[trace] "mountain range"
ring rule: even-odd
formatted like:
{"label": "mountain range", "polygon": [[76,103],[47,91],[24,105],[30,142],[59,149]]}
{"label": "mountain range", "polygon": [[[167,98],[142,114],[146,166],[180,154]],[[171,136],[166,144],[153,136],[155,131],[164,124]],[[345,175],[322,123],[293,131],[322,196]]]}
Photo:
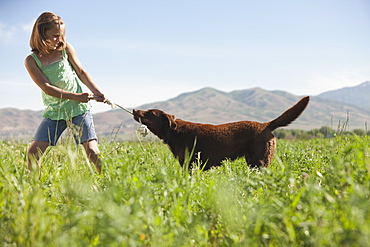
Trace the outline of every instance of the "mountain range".
{"label": "mountain range", "polygon": [[[202,123],[218,124],[235,121],[248,120],[262,122],[270,121],[275,118],[298,101],[302,97],[283,91],[268,91],[261,88],[254,88],[229,92],[221,91],[208,87],[197,91],[184,93],[174,98],[164,101],[145,104],[134,108],[144,110],[152,108],[157,108],[184,120]],[[370,119],[370,80],[359,85],[325,92],[315,96],[311,96],[311,100],[308,106],[301,116],[287,128],[307,130],[328,126],[334,129],[345,127],[349,130],[357,128],[365,129]],[[12,108],[0,109],[0,139],[21,139],[29,141],[37,127],[42,115],[42,111],[20,110]],[[135,131],[141,125],[134,121],[131,115],[119,108],[105,112],[94,114],[95,126],[99,136],[109,139],[136,139]]]}

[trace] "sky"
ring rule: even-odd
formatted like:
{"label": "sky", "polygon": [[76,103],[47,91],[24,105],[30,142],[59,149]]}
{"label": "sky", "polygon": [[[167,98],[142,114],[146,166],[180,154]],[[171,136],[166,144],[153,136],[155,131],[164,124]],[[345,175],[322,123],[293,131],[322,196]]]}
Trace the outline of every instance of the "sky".
{"label": "sky", "polygon": [[[24,58],[30,54],[29,40],[32,27],[36,19],[42,12],[49,11],[61,16],[66,24],[67,41],[73,45],[82,64],[108,99],[122,106],[129,108],[173,98],[183,93],[210,87],[226,92],[260,87],[266,90],[281,90],[297,95],[316,95],[326,91],[355,86],[370,80],[370,0],[266,0],[262,1],[248,0],[122,0],[88,1],[0,0],[0,90],[1,94],[0,109],[10,107],[21,109],[42,110],[43,106],[39,87],[31,80],[24,66]],[[93,113],[110,110],[109,105],[93,102]]]}

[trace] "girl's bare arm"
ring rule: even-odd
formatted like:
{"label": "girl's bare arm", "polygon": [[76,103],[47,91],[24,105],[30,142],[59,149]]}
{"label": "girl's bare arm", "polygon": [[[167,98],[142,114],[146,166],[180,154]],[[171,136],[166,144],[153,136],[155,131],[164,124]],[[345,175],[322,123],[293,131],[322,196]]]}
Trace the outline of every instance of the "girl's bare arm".
{"label": "girl's bare arm", "polygon": [[34,58],[30,55],[26,57],[25,62],[25,66],[30,76],[35,83],[47,94],[54,97],[73,100],[85,103],[89,101],[89,94],[87,93],[75,93],[69,92],[57,87],[51,85],[47,78],[45,77],[37,65],[36,60],[35,62]]}
{"label": "girl's bare arm", "polygon": [[73,67],[79,78],[90,90],[93,94],[98,96],[101,97],[96,100],[100,101],[104,101],[106,100],[104,94],[102,94],[100,90],[93,80],[89,73],[84,69],[77,55],[75,50],[72,45],[68,43],[66,50],[67,51],[68,59],[71,64]]}

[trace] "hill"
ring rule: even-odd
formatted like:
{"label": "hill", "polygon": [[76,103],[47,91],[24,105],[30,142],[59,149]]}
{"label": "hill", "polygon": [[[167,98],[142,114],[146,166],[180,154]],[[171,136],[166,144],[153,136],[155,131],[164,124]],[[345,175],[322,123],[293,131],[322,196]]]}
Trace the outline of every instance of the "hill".
{"label": "hill", "polygon": [[346,87],[341,89],[329,91],[319,94],[318,97],[329,99],[341,102],[346,104],[350,104],[354,105],[359,106],[368,110],[370,110],[370,81],[367,81],[359,85],[352,87]]}
{"label": "hill", "polygon": [[30,138],[34,133],[39,123],[40,123],[43,111],[20,110],[13,108],[5,108],[0,110],[0,138],[5,139],[23,139]]}
{"label": "hill", "polygon": [[[185,120],[197,122],[218,124],[232,121],[249,120],[263,122],[275,118],[298,101],[301,97],[282,91],[269,91],[259,88],[255,88],[244,90],[238,90],[227,93],[210,88],[205,88],[198,91],[182,94],[177,97],[164,102],[159,102],[145,105],[138,107],[139,109],[158,108]],[[332,100],[313,96],[306,110],[289,128],[313,129],[326,125],[335,127],[339,121],[345,121],[349,115],[351,127],[363,128],[365,121],[369,121],[370,111],[366,111],[357,106],[346,104]]]}
{"label": "hill", "polygon": [[[184,93],[176,97],[166,101],[156,102],[139,106],[136,108],[144,110],[152,108],[157,108],[184,120],[203,123],[217,124],[235,121],[248,120],[262,122],[269,121],[275,118],[298,101],[301,97],[282,91],[269,91],[259,88],[255,88],[243,90],[238,90],[227,93],[208,87],[197,91]],[[313,96],[307,108],[299,118],[287,128],[308,130],[328,126],[335,129],[349,118],[349,130],[359,128],[364,129],[367,122],[370,122],[370,111],[362,107],[352,104],[348,104],[337,100],[325,98],[321,96]],[[7,108],[5,109],[0,109],[0,138],[31,138],[40,120],[42,111],[23,111],[15,109]],[[118,137],[125,139],[135,138],[135,131],[140,125],[133,120],[131,115],[119,109],[116,109],[101,113],[94,114],[94,120],[99,136],[111,139]]]}

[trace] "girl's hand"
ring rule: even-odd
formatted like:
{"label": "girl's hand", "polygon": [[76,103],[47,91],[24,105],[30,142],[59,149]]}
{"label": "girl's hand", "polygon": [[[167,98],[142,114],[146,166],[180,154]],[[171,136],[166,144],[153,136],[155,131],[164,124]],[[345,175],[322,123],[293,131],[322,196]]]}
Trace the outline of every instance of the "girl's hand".
{"label": "girl's hand", "polygon": [[76,101],[83,102],[81,103],[86,103],[90,101],[93,97],[91,94],[87,93],[79,93],[78,95],[77,93]]}
{"label": "girl's hand", "polygon": [[105,94],[99,93],[95,93],[93,97],[96,101],[101,102],[105,102],[107,100],[104,95]]}

